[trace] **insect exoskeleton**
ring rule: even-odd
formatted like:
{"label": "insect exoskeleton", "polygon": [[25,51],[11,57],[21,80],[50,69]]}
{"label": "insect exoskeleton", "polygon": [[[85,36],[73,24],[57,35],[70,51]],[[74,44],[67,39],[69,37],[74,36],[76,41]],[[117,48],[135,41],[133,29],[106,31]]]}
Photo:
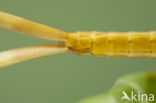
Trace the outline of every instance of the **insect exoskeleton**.
{"label": "insect exoskeleton", "polygon": [[81,32],[69,33],[68,38],[68,44],[67,42],[68,49],[76,53],[81,55],[85,54],[89,54],[89,53],[94,56],[103,56],[120,57],[124,56],[133,57],[150,57],[155,58],[156,56],[156,32],[152,31],[154,32]]}
{"label": "insect exoskeleton", "polygon": [[76,32],[72,33],[69,33],[68,37],[67,41],[68,39],[67,45],[69,50],[70,50],[78,54],[82,55],[90,53],[92,51],[92,47],[93,39],[95,37],[91,37],[93,36],[91,32]]}

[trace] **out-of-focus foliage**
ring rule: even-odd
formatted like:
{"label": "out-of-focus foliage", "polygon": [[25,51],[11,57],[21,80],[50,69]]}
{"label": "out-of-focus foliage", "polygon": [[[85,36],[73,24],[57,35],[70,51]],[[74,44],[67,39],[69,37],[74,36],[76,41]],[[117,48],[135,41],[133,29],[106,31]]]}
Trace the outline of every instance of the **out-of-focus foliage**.
{"label": "out-of-focus foliage", "polygon": [[[109,92],[105,94],[103,94],[86,99],[79,102],[77,103],[156,103],[156,98],[155,100],[154,96],[156,96],[156,73],[134,73],[136,74],[131,74],[120,78],[115,84]],[[124,96],[127,95],[130,100],[126,99],[122,99],[123,95]],[[151,100],[154,99],[154,101]],[[125,95],[123,94],[126,93]],[[152,96],[153,95],[153,98]]]}

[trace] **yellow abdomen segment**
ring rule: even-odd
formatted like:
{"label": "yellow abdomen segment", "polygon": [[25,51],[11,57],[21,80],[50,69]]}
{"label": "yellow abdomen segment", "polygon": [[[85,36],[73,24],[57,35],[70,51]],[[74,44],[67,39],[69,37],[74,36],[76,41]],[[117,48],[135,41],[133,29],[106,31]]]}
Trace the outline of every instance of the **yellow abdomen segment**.
{"label": "yellow abdomen segment", "polygon": [[77,33],[72,33],[68,35],[68,46],[69,50],[76,52],[74,53],[83,54],[87,54],[89,53],[94,56],[104,56],[119,57],[123,56],[134,57],[156,57],[156,32],[75,32]]}

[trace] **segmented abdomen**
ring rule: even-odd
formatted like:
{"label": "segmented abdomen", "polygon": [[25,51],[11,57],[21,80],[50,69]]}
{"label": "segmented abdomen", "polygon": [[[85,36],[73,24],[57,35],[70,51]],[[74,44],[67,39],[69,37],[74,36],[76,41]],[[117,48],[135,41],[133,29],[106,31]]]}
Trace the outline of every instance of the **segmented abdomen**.
{"label": "segmented abdomen", "polygon": [[68,39],[68,43],[67,43],[69,50],[76,52],[74,53],[83,54],[90,53],[94,56],[103,56],[120,57],[124,56],[133,57],[150,57],[155,58],[156,56],[156,32],[75,32],[77,33],[73,33],[69,34]]}

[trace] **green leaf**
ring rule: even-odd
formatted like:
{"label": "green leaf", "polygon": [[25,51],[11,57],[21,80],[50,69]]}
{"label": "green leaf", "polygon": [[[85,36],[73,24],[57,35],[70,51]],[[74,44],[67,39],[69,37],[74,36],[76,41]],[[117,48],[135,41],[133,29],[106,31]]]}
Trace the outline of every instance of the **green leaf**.
{"label": "green leaf", "polygon": [[[134,73],[136,74],[132,74],[119,78],[118,80],[112,88],[107,94],[103,94],[85,99],[77,103],[156,103],[156,100],[153,101],[153,96],[156,95],[156,73]],[[125,95],[128,96],[128,99],[123,99],[121,98]]]}

